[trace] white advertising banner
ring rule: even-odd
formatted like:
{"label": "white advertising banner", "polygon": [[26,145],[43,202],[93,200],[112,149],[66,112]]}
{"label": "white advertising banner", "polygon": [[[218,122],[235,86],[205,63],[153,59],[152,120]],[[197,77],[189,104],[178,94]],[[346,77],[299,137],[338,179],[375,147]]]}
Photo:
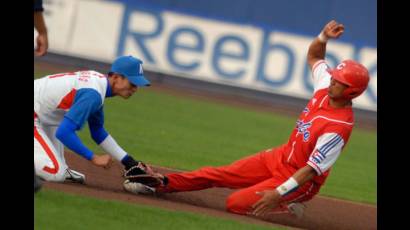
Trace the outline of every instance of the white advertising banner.
{"label": "white advertising banner", "polygon": [[[251,25],[228,22],[162,9],[138,6],[129,2],[86,0],[54,0],[45,4],[47,25],[49,32],[50,51],[57,53],[86,58],[109,63],[119,55],[133,55],[142,59],[147,70],[159,72],[190,78],[303,98],[309,98],[312,93],[311,73],[306,62],[306,57],[308,46],[314,37]],[[371,78],[368,90],[354,101],[355,107],[375,111],[377,110],[377,49],[373,47],[364,47],[336,40],[328,43],[326,59],[331,67],[345,59],[354,59],[364,64],[370,70]]]}

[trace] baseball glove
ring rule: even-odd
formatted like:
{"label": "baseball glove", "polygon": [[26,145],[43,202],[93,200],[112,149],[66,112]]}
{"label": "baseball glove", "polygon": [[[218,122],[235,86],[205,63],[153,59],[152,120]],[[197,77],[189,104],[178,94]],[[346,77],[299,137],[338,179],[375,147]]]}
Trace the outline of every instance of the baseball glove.
{"label": "baseball glove", "polygon": [[138,162],[138,164],[125,171],[124,176],[124,178],[132,182],[140,183],[146,185],[150,187],[156,187],[162,184],[163,184],[163,177],[160,173],[155,173],[151,168],[142,162]]}

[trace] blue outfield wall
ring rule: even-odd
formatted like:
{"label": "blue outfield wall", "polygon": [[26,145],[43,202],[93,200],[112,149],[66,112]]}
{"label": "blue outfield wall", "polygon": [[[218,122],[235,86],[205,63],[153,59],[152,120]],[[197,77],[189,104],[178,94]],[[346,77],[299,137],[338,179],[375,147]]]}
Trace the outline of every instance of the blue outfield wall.
{"label": "blue outfield wall", "polygon": [[377,111],[377,61],[376,32],[376,2],[362,1],[355,3],[351,1],[291,1],[240,0],[234,1],[140,0],[118,0],[100,1],[78,0],[58,0],[61,4],[51,1],[47,7],[46,21],[50,21],[50,51],[59,54],[106,62],[110,62],[118,56],[132,54],[142,59],[146,70],[160,73],[203,81],[294,97],[307,99],[311,97],[313,90],[313,82],[306,56],[309,45],[327,22],[331,19],[335,19],[346,25],[345,34],[339,39],[330,41],[327,47],[326,60],[330,67],[334,67],[344,59],[353,59],[359,61],[368,68],[371,76],[369,86],[365,93],[354,100],[354,107],[366,110]]}
{"label": "blue outfield wall", "polygon": [[[312,5],[312,1],[250,1],[246,0],[232,1],[188,1],[184,0],[172,1],[158,0],[154,1],[138,0],[113,0],[126,5],[118,47],[117,55],[126,54],[126,38],[131,35],[134,39],[135,44],[140,48],[143,59],[149,64],[158,65],[158,58],[155,58],[154,50],[148,48],[149,40],[155,40],[162,36],[167,36],[163,33],[166,22],[163,12],[174,12],[222,22],[226,22],[242,26],[249,25],[260,29],[263,33],[262,45],[257,63],[257,70],[254,74],[255,78],[253,82],[262,84],[270,89],[277,90],[284,89],[292,84],[298,70],[302,68],[302,91],[292,88],[281,92],[290,95],[295,91],[300,92],[306,97],[313,92],[313,87],[309,67],[306,61],[301,67],[295,50],[287,44],[279,42],[272,43],[272,33],[278,31],[308,37],[315,37],[329,20],[335,19],[346,25],[345,34],[337,42],[348,44],[353,51],[351,55],[341,55],[344,48],[334,51],[329,48],[325,58],[333,68],[344,59],[351,58],[361,62],[366,49],[372,48],[376,51],[376,2],[366,1],[370,6],[366,5],[365,1],[355,4],[351,1],[344,4],[339,0],[327,1],[315,1],[316,5]],[[193,24],[189,26],[183,26],[173,31],[168,37],[166,57],[173,69],[196,76],[195,72],[204,65],[204,60],[197,60],[194,56],[189,62],[178,60],[177,56],[178,52],[205,53],[205,42],[208,47],[210,42],[205,38],[214,28],[201,28]],[[244,79],[248,71],[244,68],[238,68],[234,71],[227,71],[223,66],[222,62],[228,59],[249,62],[252,48],[250,42],[244,37],[226,31],[213,46],[211,68],[221,81],[238,84]],[[155,22],[150,22],[157,26],[150,31],[138,32],[138,28],[131,29],[130,23],[132,16],[136,12],[147,12]],[[374,79],[364,94],[367,101],[356,103],[366,109],[377,110],[377,89]],[[279,67],[283,73],[275,76],[267,73],[272,62],[267,62],[273,53],[279,54],[289,61],[286,66]],[[366,64],[373,79],[377,74],[377,59]],[[241,52],[227,52],[223,50],[229,43],[233,43],[240,47]],[[191,36],[196,40],[196,44],[187,45],[177,40],[185,36]],[[296,49],[307,49],[307,44]]]}
{"label": "blue outfield wall", "polygon": [[204,1],[199,0],[111,0],[132,5],[141,4],[159,7],[175,11],[221,20],[233,22],[253,24],[264,27],[273,27],[280,30],[312,36],[316,35],[327,21],[334,19],[344,24],[346,28],[345,33],[340,40],[352,43],[358,46],[366,46],[377,47],[377,0],[315,0],[311,1],[303,0],[211,0]]}

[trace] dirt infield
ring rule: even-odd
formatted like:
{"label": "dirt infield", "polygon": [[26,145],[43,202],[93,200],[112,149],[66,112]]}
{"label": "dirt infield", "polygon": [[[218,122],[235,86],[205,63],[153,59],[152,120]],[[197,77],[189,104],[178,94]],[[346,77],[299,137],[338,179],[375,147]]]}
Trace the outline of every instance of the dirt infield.
{"label": "dirt infield", "polygon": [[[376,206],[356,203],[318,196],[311,201],[306,203],[306,208],[304,217],[298,219],[288,214],[281,214],[271,215],[261,219],[251,217],[232,214],[225,211],[225,198],[233,191],[229,189],[215,188],[200,191],[166,194],[154,197],[152,196],[136,195],[125,192],[122,187],[122,166],[115,162],[112,167],[108,170],[96,167],[76,154],[69,152],[65,154],[68,165],[73,169],[81,172],[86,175],[86,184],[82,185],[69,183],[45,183],[46,188],[102,199],[117,200],[125,202],[156,206],[167,209],[193,212],[230,219],[238,220],[242,222],[251,223],[268,226],[290,226],[294,228],[313,229],[377,229],[376,217],[377,211]],[[175,171],[169,169],[154,167],[158,171],[164,173]]]}

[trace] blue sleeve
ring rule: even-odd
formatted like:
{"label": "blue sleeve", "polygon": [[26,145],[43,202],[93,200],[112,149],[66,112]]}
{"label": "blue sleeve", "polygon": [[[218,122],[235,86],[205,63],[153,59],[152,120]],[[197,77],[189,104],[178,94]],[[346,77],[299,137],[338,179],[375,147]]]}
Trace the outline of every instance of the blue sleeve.
{"label": "blue sleeve", "polygon": [[77,129],[77,125],[67,117],[64,117],[62,122],[60,124],[56,132],[56,136],[65,146],[89,160],[91,160],[93,156],[93,152],[88,149],[88,148],[84,146],[78,136],[76,135],[75,130]]}
{"label": "blue sleeve", "polygon": [[68,118],[72,121],[77,125],[77,130],[82,128],[86,120],[88,120],[90,116],[98,111],[102,105],[102,100],[100,94],[96,90],[88,88],[77,90],[74,100],[73,104],[70,109],[64,116]]}
{"label": "blue sleeve", "polygon": [[103,107],[99,107],[101,108],[95,112],[96,113],[91,114],[88,120],[89,128],[92,139],[98,144],[99,144],[106,139],[105,138],[109,135],[107,131],[105,130],[103,126],[104,124],[104,118]]}

